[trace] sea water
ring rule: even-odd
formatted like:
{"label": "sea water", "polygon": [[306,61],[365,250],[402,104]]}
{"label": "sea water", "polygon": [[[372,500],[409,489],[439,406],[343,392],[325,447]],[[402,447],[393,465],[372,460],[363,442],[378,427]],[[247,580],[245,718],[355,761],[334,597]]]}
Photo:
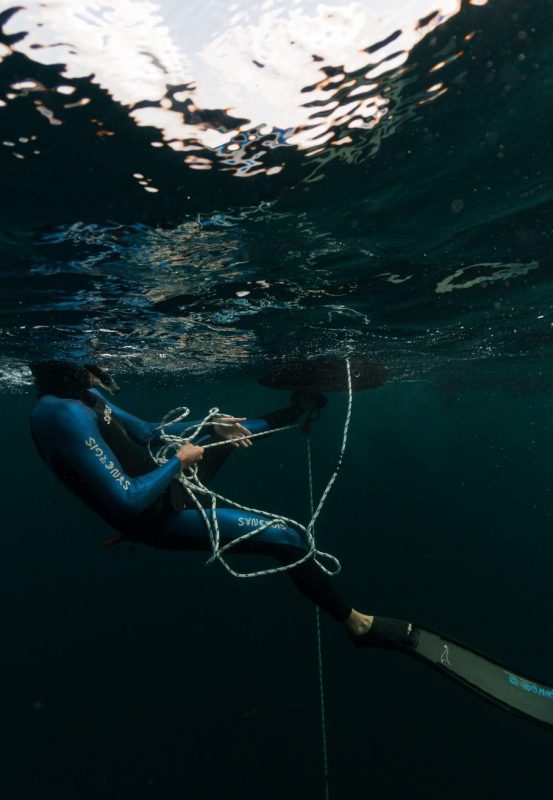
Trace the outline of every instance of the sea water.
{"label": "sea water", "polygon": [[[348,355],[386,366],[387,380],[380,388],[355,394],[349,441],[340,475],[318,521],[317,542],[343,563],[338,585],[356,609],[407,618],[466,643],[522,674],[553,682],[550,622],[552,395],[551,235],[552,2],[334,3],[237,3],[227,11],[218,3],[112,3],[3,5],[0,74],[1,425],[3,500],[1,591],[3,614],[1,786],[8,797],[97,800],[188,797],[313,798],[325,797],[314,610],[283,575],[238,581],[197,553],[169,553],[125,544],[103,549],[114,531],[56,482],[33,450],[27,420],[35,398],[27,365],[32,359],[57,357],[100,362],[124,387],[116,403],[147,420],[186,404],[196,419],[213,407],[247,417],[286,405],[289,393],[260,386],[257,379],[285,359],[325,359],[342,366]],[[352,649],[340,627],[323,618],[322,638],[330,796],[334,798],[534,798],[548,791],[551,734],[501,710],[400,654]],[[307,521],[309,512],[305,435],[291,430],[232,455],[213,486],[242,503]],[[311,430],[316,498],[337,463],[347,405],[346,393],[336,390]]]}

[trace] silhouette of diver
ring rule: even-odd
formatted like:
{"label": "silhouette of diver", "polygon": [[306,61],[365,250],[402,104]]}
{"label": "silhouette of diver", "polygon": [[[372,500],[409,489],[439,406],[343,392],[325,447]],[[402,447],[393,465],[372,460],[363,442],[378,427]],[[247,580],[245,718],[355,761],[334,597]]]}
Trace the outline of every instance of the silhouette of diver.
{"label": "silhouette of diver", "polygon": [[[155,444],[160,422],[146,422],[106,401],[99,389],[115,394],[120,389],[111,376],[95,364],[80,365],[69,361],[50,360],[32,363],[31,369],[38,392],[38,399],[30,418],[32,436],[41,457],[64,484],[128,540],[167,550],[211,550],[209,536],[200,511],[194,506],[186,489],[177,479],[180,472],[195,464],[202,484],[210,481],[236,447],[250,447],[248,434],[266,431],[295,422],[305,413],[326,404],[325,395],[295,392],[288,407],[252,419],[225,416],[225,424],[211,423],[209,432],[197,439],[197,444],[185,443],[167,463],[159,466],[147,450],[148,441]],[[352,641],[358,646],[411,647],[417,643],[417,630],[407,622],[364,614],[354,609],[342,599],[331,576],[327,575],[312,557],[286,571],[294,585],[314,603],[345,627]],[[270,525],[254,537],[235,546],[237,552],[272,556],[282,565],[290,565],[306,554],[308,548],[302,532],[279,523]],[[259,527],[269,519],[233,508],[218,507],[217,514],[222,546],[244,534],[245,527]],[[191,435],[199,422],[186,421],[166,427],[167,433],[183,436]],[[226,440],[229,445],[205,450],[203,444]]]}

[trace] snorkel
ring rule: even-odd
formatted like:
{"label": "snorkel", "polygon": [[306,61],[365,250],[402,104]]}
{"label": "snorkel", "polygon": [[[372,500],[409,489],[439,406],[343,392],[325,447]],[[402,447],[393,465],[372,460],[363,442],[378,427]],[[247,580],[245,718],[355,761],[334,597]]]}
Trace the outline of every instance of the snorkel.
{"label": "snorkel", "polygon": [[92,378],[91,382],[93,386],[103,389],[113,397],[121,391],[119,386],[112,376],[95,364],[87,364],[83,366],[91,374]]}

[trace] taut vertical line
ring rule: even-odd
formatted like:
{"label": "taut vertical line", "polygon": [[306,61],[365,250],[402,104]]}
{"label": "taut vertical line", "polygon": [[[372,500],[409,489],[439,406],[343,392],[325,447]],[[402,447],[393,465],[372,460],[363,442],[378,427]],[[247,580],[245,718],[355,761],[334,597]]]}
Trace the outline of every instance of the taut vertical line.
{"label": "taut vertical line", "polygon": [[[324,690],[323,659],[320,617],[320,609],[316,607],[315,612],[318,671],[319,687],[321,732],[323,767],[324,793],[325,800],[330,800],[329,778],[328,755],[326,723],[326,712]],[[314,511],[314,498],[312,472],[312,461],[311,452],[310,435],[308,432],[307,437],[307,453],[309,486],[310,512],[312,518]]]}

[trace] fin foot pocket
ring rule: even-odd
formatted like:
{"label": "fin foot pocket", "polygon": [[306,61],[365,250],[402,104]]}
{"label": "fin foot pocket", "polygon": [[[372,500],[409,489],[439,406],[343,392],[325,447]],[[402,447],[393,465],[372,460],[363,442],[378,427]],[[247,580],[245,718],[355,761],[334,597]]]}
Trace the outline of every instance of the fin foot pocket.
{"label": "fin foot pocket", "polygon": [[365,633],[360,635],[350,634],[350,638],[355,645],[359,647],[377,647],[391,649],[415,648],[419,639],[418,630],[407,621],[377,616],[374,619],[371,628]]}

